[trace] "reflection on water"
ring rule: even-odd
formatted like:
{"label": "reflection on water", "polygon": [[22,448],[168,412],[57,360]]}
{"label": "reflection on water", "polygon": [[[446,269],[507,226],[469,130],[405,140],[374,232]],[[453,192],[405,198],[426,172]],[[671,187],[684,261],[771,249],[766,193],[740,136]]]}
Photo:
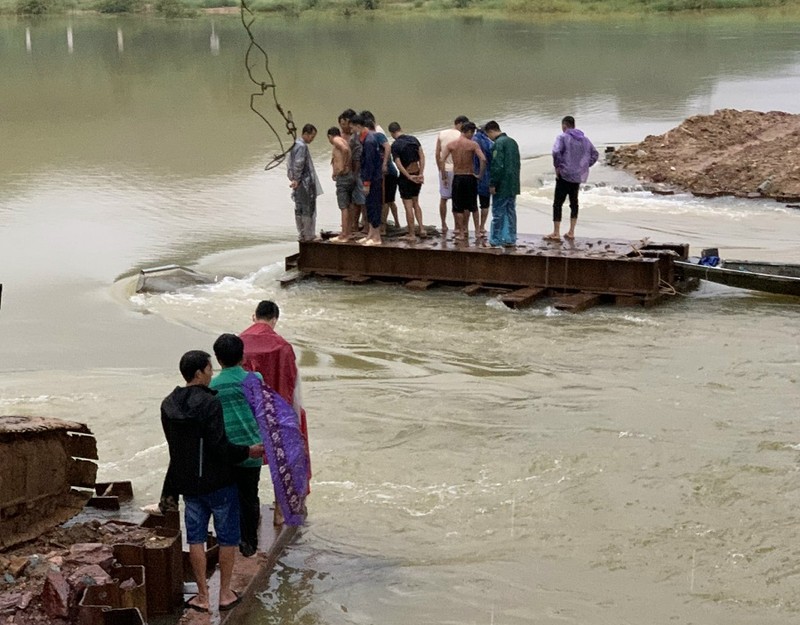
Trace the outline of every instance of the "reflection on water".
{"label": "reflection on water", "polygon": [[[727,105],[714,97],[719,84],[797,74],[796,31],[784,23],[728,20],[650,20],[631,22],[519,24],[504,21],[408,20],[384,22],[261,19],[255,24],[256,36],[269,52],[281,102],[300,124],[310,121],[325,129],[343,108],[368,106],[383,120],[397,119],[415,133],[448,125],[456,113],[465,112],[479,121],[493,117],[552,126],[566,111],[573,112],[598,142],[640,139],[634,127],[648,120],[661,121],[661,130],[688,115]],[[60,20],[0,20],[0,60],[4,78],[0,91],[7,148],[0,158],[0,171],[25,173],[43,166],[146,163],[156,173],[206,174],[239,168],[255,154],[268,152],[269,135],[247,108],[248,88],[243,57],[247,41],[237,16],[210,20],[168,21],[144,18]],[[548,150],[553,130],[546,133],[528,131],[520,138],[523,152],[533,154]],[[771,109],[794,110],[797,104],[788,93],[781,102],[772,92]],[[386,41],[404,41],[403,55]],[[362,95],[363,103],[353,102],[354,88]],[[81,144],[81,150],[63,148]]]}
{"label": "reflection on water", "polygon": [[319,625],[324,623],[313,611],[308,609],[309,605],[313,603],[314,580],[325,580],[327,574],[308,569],[296,569],[288,565],[284,561],[278,563],[269,581],[269,587],[258,596],[268,608],[263,617],[258,620],[265,625]]}

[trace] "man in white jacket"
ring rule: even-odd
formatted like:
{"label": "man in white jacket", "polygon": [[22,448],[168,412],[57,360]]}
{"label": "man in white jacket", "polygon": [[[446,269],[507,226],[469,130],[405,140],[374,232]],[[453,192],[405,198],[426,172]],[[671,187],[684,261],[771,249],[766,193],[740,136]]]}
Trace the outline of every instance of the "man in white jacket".
{"label": "man in white jacket", "polygon": [[287,163],[287,173],[292,191],[292,198],[295,204],[295,216],[299,241],[311,241],[315,239],[316,201],[317,196],[323,193],[317,176],[308,146],[316,138],[317,130],[312,124],[306,124],[302,130],[301,137],[296,140],[288,156]]}

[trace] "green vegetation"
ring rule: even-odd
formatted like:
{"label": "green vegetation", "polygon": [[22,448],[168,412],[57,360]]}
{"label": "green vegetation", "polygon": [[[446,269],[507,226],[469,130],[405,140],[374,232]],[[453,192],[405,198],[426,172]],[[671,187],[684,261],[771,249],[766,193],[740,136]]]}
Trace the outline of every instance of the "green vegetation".
{"label": "green vegetation", "polygon": [[142,11],[143,5],[142,0],[99,0],[95,6],[96,10],[101,13],[111,14],[122,13],[130,13]]}
{"label": "green vegetation", "polygon": [[57,3],[56,0],[18,0],[16,3],[14,8],[16,13],[30,15],[42,15],[55,12]]}
{"label": "green vegetation", "polygon": [[189,6],[181,0],[156,0],[153,7],[156,12],[168,18],[177,18],[192,17],[198,14],[194,7]]}
{"label": "green vegetation", "polygon": [[416,12],[441,13],[451,12],[461,14],[484,15],[494,14],[527,15],[569,14],[578,15],[647,14],[669,12],[688,12],[786,7],[800,8],[800,0],[249,0],[248,5],[253,11],[283,14],[295,17],[308,12],[349,16],[368,11],[377,11],[383,13],[411,13]]}
{"label": "green vegetation", "polygon": [[[800,10],[800,0],[248,0],[248,6],[255,12],[263,12],[295,17],[305,14],[341,15],[347,17],[361,13],[374,12],[386,14],[431,13],[448,13],[481,16],[496,15],[527,16],[568,14],[577,16],[608,15],[633,15],[684,12],[696,12],[774,8]],[[168,17],[191,17],[208,8],[230,7],[232,11],[239,6],[238,0],[0,0],[0,13],[12,13],[36,15],[74,10],[119,13],[153,12]]]}

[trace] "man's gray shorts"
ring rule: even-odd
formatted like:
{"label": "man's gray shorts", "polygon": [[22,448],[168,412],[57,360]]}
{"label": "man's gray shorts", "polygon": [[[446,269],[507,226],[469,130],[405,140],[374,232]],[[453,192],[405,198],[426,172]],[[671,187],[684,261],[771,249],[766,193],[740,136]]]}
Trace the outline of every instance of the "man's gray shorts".
{"label": "man's gray shorts", "polygon": [[365,200],[363,188],[360,182],[353,173],[349,173],[336,176],[335,180],[337,203],[339,208],[343,210],[347,208],[352,204],[364,204]]}

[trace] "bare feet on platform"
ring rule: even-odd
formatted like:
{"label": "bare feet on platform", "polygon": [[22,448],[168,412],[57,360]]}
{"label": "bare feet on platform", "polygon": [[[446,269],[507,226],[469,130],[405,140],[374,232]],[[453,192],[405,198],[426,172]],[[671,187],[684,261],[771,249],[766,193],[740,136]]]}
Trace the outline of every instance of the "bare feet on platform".
{"label": "bare feet on platform", "polygon": [[276,527],[282,526],[284,523],[284,518],[279,506],[276,501],[274,503],[273,526]]}
{"label": "bare feet on platform", "polygon": [[573,232],[568,232],[564,234],[564,238],[570,240],[574,240],[575,237]]}
{"label": "bare feet on platform", "polygon": [[378,246],[382,245],[382,241],[368,238],[367,238],[361,243],[365,246]]}
{"label": "bare feet on platform", "polygon": [[412,234],[407,234],[400,237],[401,240],[413,243],[416,242],[416,237]]}
{"label": "bare feet on platform", "polygon": [[419,229],[419,237],[423,239],[426,238],[427,238],[427,234],[426,230],[424,226],[421,226]]}
{"label": "bare feet on platform", "polygon": [[448,231],[449,229],[446,223],[444,222],[443,221],[441,228],[442,235],[445,235]]}
{"label": "bare feet on platform", "polygon": [[354,240],[352,236],[345,236],[339,235],[329,240],[332,242],[337,243],[341,243],[350,241]]}
{"label": "bare feet on platform", "polygon": [[552,233],[543,237],[544,240],[551,241],[560,241],[561,239],[560,235],[556,233]]}

